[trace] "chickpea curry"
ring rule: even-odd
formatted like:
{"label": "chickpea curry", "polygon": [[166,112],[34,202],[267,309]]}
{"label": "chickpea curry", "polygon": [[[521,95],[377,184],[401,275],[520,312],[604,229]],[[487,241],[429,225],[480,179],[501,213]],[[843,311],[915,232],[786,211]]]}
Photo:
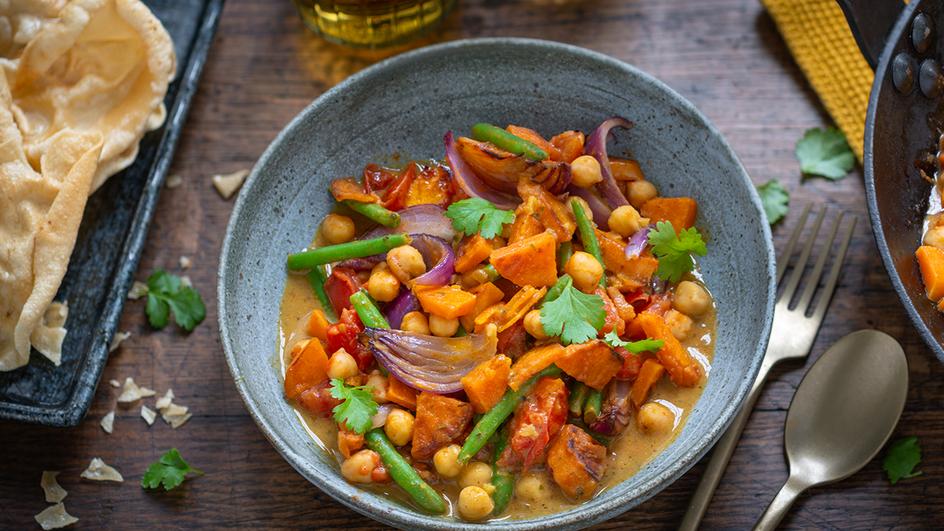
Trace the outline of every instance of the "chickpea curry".
{"label": "chickpea curry", "polygon": [[311,247],[288,257],[289,277],[282,305],[281,340],[285,394],[325,449],[338,457],[343,479],[384,492],[430,514],[449,514],[468,521],[530,517],[566,509],[631,476],[672,441],[699,396],[707,378],[714,337],[714,303],[697,273],[695,257],[707,254],[706,245],[694,224],[698,205],[691,197],[661,197],[635,161],[607,156],[606,141],[612,128],[632,126],[625,118],[609,118],[587,137],[580,131],[564,131],[549,140],[527,127],[474,124],[470,138],[445,134],[445,161],[412,161],[399,170],[368,163],[361,179],[333,180],[330,190],[340,207],[324,219]]}

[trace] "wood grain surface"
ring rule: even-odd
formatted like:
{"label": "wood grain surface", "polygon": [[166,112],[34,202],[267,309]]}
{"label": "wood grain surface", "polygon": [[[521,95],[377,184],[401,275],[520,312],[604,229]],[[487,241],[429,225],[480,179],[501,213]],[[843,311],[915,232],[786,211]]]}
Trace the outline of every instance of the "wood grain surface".
{"label": "wood grain surface", "polygon": [[[210,184],[210,175],[250,167],[280,129],[301,109],[327,89],[378,58],[328,44],[306,32],[289,1],[229,0],[171,172],[185,178],[182,187],[164,190],[137,277],[143,278],[158,266],[178,272],[178,258],[184,254],[195,261],[188,273],[208,304],[207,321],[188,337],[171,328],[156,333],[147,327],[142,302],[128,302],[119,328],[134,334],[111,358],[88,416],[80,426],[66,430],[0,423],[0,529],[37,529],[31,517],[46,507],[39,484],[42,470],[60,470],[69,511],[81,519],[75,529],[252,528],[378,528],[376,523],[343,507],[296,474],[268,443],[246,412],[224,363],[216,323],[216,270],[222,238],[233,204],[220,198]],[[802,179],[792,150],[805,129],[830,122],[791,58],[774,25],[757,0],[585,1],[549,0],[464,0],[430,42],[480,36],[523,36],[563,41],[606,53],[651,72],[696,104],[725,135],[757,183],[777,178],[792,192],[793,207],[784,224],[774,230],[777,244],[783,244],[803,204],[811,202],[858,215],[850,258],[810,360],[781,367],[765,390],[704,523],[706,528],[749,529],[787,476],[781,434],[787,406],[806,368],[827,346],[848,332],[864,328],[881,329],[902,341],[910,363],[911,391],[896,436],[918,435],[924,450],[921,476],[889,486],[878,459],[848,480],[804,494],[783,524],[791,529],[935,528],[944,520],[944,368],[918,338],[890,287],[869,229],[860,169],[838,182]],[[195,416],[177,431],[159,421],[149,429],[139,416],[139,407],[118,408],[113,435],[105,435],[98,423],[115,404],[117,393],[106,381],[127,376],[162,393],[170,386]],[[678,524],[703,468],[701,463],[665,491],[635,509],[601,525],[599,529],[671,529]],[[137,485],[147,465],[172,446],[207,474],[172,492],[145,492]],[[119,469],[127,479],[123,485],[80,481],[79,474],[96,455]]]}

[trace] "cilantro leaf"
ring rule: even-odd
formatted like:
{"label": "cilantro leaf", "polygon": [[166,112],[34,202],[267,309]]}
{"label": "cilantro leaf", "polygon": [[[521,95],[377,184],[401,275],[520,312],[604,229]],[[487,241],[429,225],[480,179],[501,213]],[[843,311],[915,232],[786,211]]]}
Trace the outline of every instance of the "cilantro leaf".
{"label": "cilantro leaf", "polygon": [[450,218],[455,229],[467,235],[479,234],[484,238],[488,239],[493,238],[501,233],[503,225],[513,223],[515,218],[514,211],[500,209],[488,201],[480,198],[469,198],[454,203],[447,208],[445,215]]}
{"label": "cilantro leaf", "polygon": [[592,294],[586,294],[573,287],[571,277],[565,274],[558,282],[563,281],[562,288],[558,296],[552,300],[546,300],[540,311],[540,319],[544,332],[550,336],[559,336],[562,344],[567,345],[586,341],[597,336],[598,332],[604,325],[606,313],[603,300],[600,296]]}
{"label": "cilantro leaf", "polygon": [[914,477],[921,475],[920,471],[915,472],[914,469],[921,461],[921,449],[915,436],[900,439],[891,444],[885,457],[883,463],[883,467],[891,484],[896,484],[899,480]]}
{"label": "cilantro leaf", "polygon": [[155,489],[162,485],[165,491],[171,490],[177,487],[185,480],[188,473],[193,473],[201,476],[203,472],[190,466],[182,457],[176,448],[172,448],[160,457],[159,460],[150,465],[142,477],[141,484],[143,488],[150,489]]}
{"label": "cilantro leaf", "polygon": [[203,321],[206,315],[206,309],[200,294],[192,287],[184,284],[179,277],[161,270],[156,270],[147,280],[148,289],[146,306],[145,310],[151,326],[158,329],[165,327],[169,321],[169,313],[173,313],[174,319],[181,328],[189,332],[193,330],[197,324]]}
{"label": "cilantro leaf", "polygon": [[377,413],[378,405],[374,400],[369,386],[347,386],[342,379],[334,378],[331,382],[331,396],[343,401],[333,408],[334,419],[340,424],[344,424],[346,428],[359,434],[364,434],[372,427],[372,417]]}
{"label": "cilantro leaf", "polygon": [[659,350],[664,346],[664,341],[659,339],[653,339],[649,338],[632,342],[621,340],[615,331],[611,331],[604,336],[603,340],[609,345],[614,348],[621,347],[634,354],[639,354],[643,352],[650,351],[654,352]]}
{"label": "cilantro leaf", "polygon": [[845,177],[855,164],[855,158],[844,135],[833,126],[826,129],[813,128],[806,131],[795,147],[795,154],[800,163],[801,171],[807,175],[821,176],[833,180],[837,180]]}
{"label": "cilantro leaf", "polygon": [[656,274],[662,279],[671,282],[678,282],[684,274],[693,270],[695,266],[695,261],[692,255],[704,256],[708,253],[706,246],[699,232],[694,227],[683,230],[677,234],[671,223],[667,221],[661,221],[656,224],[656,228],[651,230],[648,235],[648,240],[654,254],[659,262]]}
{"label": "cilantro leaf", "polygon": [[779,181],[774,179],[762,185],[757,186],[757,190],[760,196],[761,202],[770,225],[774,225],[786,215],[789,209],[789,194]]}

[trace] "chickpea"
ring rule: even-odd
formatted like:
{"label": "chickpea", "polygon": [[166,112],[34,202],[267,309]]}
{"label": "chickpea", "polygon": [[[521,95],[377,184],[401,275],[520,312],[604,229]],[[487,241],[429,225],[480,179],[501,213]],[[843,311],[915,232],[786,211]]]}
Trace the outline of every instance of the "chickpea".
{"label": "chickpea", "polygon": [[646,202],[658,195],[657,189],[655,187],[651,182],[644,180],[628,182],[626,186],[627,190],[628,199],[631,205],[638,209]]}
{"label": "chickpea", "polygon": [[691,318],[684,314],[674,309],[665,312],[664,319],[674,337],[680,341],[683,341],[688,338],[691,334],[693,326],[693,322]]}
{"label": "chickpea", "polygon": [[594,256],[586,252],[578,251],[573,254],[567,262],[565,266],[565,272],[572,277],[574,285],[583,292],[591,292],[596,289],[604,272],[602,265],[598,262]]}
{"label": "chickpea", "polygon": [[494,503],[490,496],[483,488],[476,486],[469,486],[464,488],[460,491],[458,503],[458,509],[461,516],[467,520],[479,520],[489,515],[494,510]]}
{"label": "chickpea", "polygon": [[531,310],[525,315],[523,324],[526,332],[536,339],[545,339],[547,335],[544,330],[540,320],[540,310]]}
{"label": "chickpea", "polygon": [[389,413],[384,426],[384,430],[390,440],[397,446],[403,446],[407,444],[412,440],[414,423],[414,418],[412,414],[402,409],[394,408]]}
{"label": "chickpea", "polygon": [[432,314],[429,317],[429,329],[432,334],[441,337],[451,337],[458,331],[459,323],[458,319],[445,319],[436,315]]}
{"label": "chickpea", "polygon": [[710,307],[712,302],[711,298],[706,289],[697,283],[690,281],[682,281],[677,285],[672,305],[673,308],[691,317],[701,317]]}
{"label": "chickpea", "polygon": [[637,209],[629,205],[625,205],[619,207],[612,212],[608,221],[610,229],[625,237],[632,236],[649,222],[648,218],[642,218]]}
{"label": "chickpea", "polygon": [[413,311],[405,314],[401,322],[400,328],[405,331],[426,335],[430,335],[430,329],[428,320],[425,314],[419,311]]}
{"label": "chickpea", "polygon": [[533,472],[529,472],[519,479],[515,488],[515,496],[519,497],[528,502],[540,502],[546,499],[551,492],[551,488],[546,475]]}
{"label": "chickpea", "polygon": [[392,249],[387,253],[386,262],[394,276],[401,282],[405,283],[414,278],[426,272],[426,266],[422,254],[415,248],[409,245],[405,245]]}
{"label": "chickpea", "polygon": [[445,478],[453,478],[459,475],[462,470],[462,466],[458,462],[458,455],[461,449],[459,445],[453,444],[448,446],[441,448],[434,454],[433,461],[434,466],[438,474]]}
{"label": "chickpea", "polygon": [[372,483],[372,473],[377,467],[381,466],[381,460],[379,455],[371,450],[365,449],[359,451],[348,458],[341,464],[341,473],[344,478],[353,483]]}
{"label": "chickpea", "polygon": [[642,432],[650,434],[665,434],[670,432],[674,429],[675,421],[675,417],[672,411],[662,404],[655,402],[648,402],[640,407],[636,417],[637,426]]}
{"label": "chickpea", "polygon": [[357,375],[359,371],[356,361],[343,347],[332,354],[328,361],[327,370],[327,375],[331,378],[336,378],[345,379]]}
{"label": "chickpea", "polygon": [[328,214],[322,222],[321,228],[322,234],[327,241],[332,244],[338,244],[347,242],[353,240],[355,233],[355,226],[353,221],[349,217],[336,214]]}
{"label": "chickpea", "polygon": [[572,183],[577,186],[583,188],[587,188],[602,181],[603,179],[601,166],[595,157],[588,155],[584,155],[572,160],[571,165]]}
{"label": "chickpea", "polygon": [[490,483],[492,476],[492,468],[486,463],[479,461],[473,461],[466,465],[459,474],[458,483],[461,487],[474,486],[482,487]]}
{"label": "chickpea", "polygon": [[388,378],[376,371],[369,376],[365,385],[371,388],[372,397],[379,404],[388,402],[386,395],[388,383]]}
{"label": "chickpea", "polygon": [[385,302],[390,302],[399,294],[400,286],[400,281],[391,272],[386,263],[381,262],[374,267],[367,283],[367,290],[371,297],[378,301]]}
{"label": "chickpea", "polygon": [[937,226],[930,229],[924,236],[923,243],[940,249],[944,249],[944,226]]}

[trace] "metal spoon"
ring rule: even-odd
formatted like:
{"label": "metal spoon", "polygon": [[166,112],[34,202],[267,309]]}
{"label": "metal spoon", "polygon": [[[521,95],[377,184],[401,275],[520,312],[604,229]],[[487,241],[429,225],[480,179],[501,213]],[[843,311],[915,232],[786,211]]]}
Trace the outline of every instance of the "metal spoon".
{"label": "metal spoon", "polygon": [[908,368],[904,353],[897,341],[887,334],[872,330],[861,330],[843,337],[821,356],[805,376],[796,392],[788,412],[785,430],[785,445],[790,471],[789,478],[755,526],[755,530],[774,530],[799,494],[811,487],[845,479],[864,467],[882,448],[892,433],[903,410],[908,386]]}

